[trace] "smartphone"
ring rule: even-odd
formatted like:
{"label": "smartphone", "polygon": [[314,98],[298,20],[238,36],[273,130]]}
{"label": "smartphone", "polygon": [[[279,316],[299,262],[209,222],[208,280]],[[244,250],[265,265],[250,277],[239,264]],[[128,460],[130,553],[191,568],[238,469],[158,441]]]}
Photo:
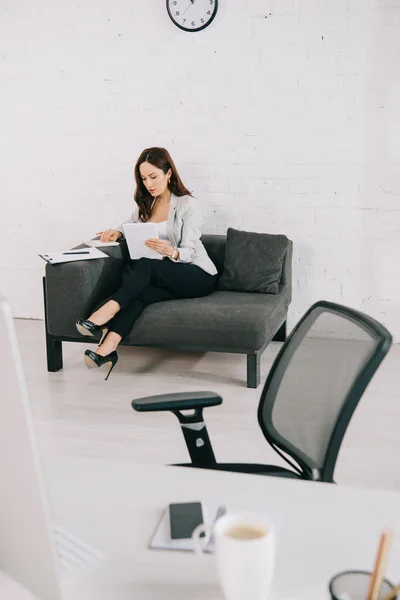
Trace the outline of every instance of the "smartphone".
{"label": "smartphone", "polygon": [[169,505],[170,523],[170,529],[171,539],[190,539],[194,530],[198,525],[203,524],[203,514],[201,502],[193,502],[191,503],[177,503]]}

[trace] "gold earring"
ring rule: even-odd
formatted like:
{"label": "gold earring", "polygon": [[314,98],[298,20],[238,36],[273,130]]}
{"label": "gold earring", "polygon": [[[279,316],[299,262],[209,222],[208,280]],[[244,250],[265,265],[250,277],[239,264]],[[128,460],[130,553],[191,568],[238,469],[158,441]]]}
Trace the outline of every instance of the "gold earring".
{"label": "gold earring", "polygon": [[169,179],[168,182],[169,185],[171,180],[171,179]]}

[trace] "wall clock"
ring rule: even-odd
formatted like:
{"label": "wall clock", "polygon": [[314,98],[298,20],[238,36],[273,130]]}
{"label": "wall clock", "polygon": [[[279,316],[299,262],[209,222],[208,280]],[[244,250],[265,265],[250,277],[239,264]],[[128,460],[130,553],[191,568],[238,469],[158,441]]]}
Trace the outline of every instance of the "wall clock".
{"label": "wall clock", "polygon": [[199,31],[205,28],[212,22],[216,15],[218,8],[218,0],[166,0],[168,14],[175,25],[185,31],[194,32]]}

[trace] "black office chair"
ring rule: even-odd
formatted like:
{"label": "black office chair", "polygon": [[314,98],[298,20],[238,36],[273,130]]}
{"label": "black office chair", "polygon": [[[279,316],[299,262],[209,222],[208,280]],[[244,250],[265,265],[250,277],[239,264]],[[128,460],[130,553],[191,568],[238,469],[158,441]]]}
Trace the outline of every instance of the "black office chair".
{"label": "black office chair", "polygon": [[[282,458],[291,466],[291,470],[272,465],[217,463],[202,415],[204,408],[221,404],[223,398],[211,391],[169,394],[137,399],[132,402],[132,407],[138,412],[170,410],[178,417],[192,462],[182,466],[286,477],[325,482],[333,482],[333,474],[339,450],[346,430],[353,413],[364,391],[392,344],[392,336],[383,326],[372,318],[350,308],[321,300],[310,308],[295,327],[281,348],[272,366],[262,392],[258,410],[258,421],[267,441]],[[193,409],[193,414],[189,415],[180,412]],[[324,331],[324,337],[318,337],[318,331]]]}

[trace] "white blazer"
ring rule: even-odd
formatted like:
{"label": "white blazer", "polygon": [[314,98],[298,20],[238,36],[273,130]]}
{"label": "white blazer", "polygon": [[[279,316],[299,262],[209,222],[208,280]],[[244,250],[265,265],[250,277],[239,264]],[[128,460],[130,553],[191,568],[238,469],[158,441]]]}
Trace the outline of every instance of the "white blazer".
{"label": "white blazer", "polygon": [[[209,257],[205,248],[200,239],[202,232],[201,233],[202,218],[198,201],[194,198],[190,196],[186,196],[178,197],[173,194],[171,194],[168,216],[167,229],[169,238],[171,245],[178,248],[179,252],[179,257],[176,261],[169,257],[174,262],[190,263],[199,267],[211,275],[217,274],[217,270],[214,264]],[[123,234],[123,225],[129,223],[135,223],[139,222],[139,209],[136,207],[131,217],[116,228],[119,231]]]}

